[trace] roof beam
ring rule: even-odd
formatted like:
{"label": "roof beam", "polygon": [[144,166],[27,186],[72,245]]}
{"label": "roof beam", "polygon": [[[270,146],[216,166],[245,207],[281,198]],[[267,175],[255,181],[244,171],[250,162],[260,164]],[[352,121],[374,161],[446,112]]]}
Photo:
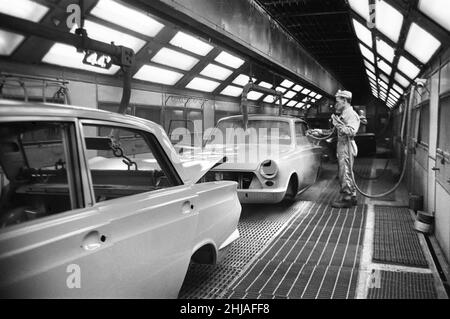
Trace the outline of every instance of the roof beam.
{"label": "roof beam", "polygon": [[285,17],[293,18],[312,17],[322,16],[339,15],[344,15],[348,14],[348,11],[330,11],[326,12],[310,12],[312,13],[298,12],[299,13],[294,12],[282,13],[274,15],[275,18],[287,18]]}

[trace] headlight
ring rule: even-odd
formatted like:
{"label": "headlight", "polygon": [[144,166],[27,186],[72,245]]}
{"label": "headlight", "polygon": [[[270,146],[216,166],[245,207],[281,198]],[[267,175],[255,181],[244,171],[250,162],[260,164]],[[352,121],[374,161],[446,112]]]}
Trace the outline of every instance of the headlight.
{"label": "headlight", "polygon": [[274,160],[265,160],[260,164],[259,171],[262,176],[267,179],[271,179],[275,178],[278,172],[278,167]]}

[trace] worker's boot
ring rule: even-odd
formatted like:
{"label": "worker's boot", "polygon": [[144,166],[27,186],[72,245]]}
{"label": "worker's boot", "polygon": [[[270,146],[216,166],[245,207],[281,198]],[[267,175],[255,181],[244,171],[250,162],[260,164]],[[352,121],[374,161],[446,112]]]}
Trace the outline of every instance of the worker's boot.
{"label": "worker's boot", "polygon": [[351,198],[342,197],[341,199],[336,201],[332,202],[331,206],[334,208],[350,208],[354,206]]}

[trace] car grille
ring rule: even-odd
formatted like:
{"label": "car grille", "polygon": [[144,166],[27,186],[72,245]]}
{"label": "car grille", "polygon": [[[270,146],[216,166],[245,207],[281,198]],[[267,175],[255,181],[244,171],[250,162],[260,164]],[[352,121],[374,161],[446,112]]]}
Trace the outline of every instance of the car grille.
{"label": "car grille", "polygon": [[257,178],[253,172],[241,172],[219,171],[209,171],[204,177],[202,181],[205,182],[217,181],[216,176],[217,174],[221,174],[222,177],[221,180],[234,181],[238,183],[238,189],[249,189],[251,183],[253,178]]}

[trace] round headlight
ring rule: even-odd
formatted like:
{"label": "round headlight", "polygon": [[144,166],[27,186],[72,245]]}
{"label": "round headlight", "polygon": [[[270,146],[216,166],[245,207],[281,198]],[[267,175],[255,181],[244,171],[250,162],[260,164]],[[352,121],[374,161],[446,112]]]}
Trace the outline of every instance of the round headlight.
{"label": "round headlight", "polygon": [[260,164],[259,171],[262,176],[267,179],[270,179],[275,178],[278,172],[278,167],[274,160],[265,160]]}

